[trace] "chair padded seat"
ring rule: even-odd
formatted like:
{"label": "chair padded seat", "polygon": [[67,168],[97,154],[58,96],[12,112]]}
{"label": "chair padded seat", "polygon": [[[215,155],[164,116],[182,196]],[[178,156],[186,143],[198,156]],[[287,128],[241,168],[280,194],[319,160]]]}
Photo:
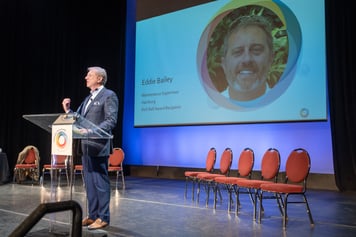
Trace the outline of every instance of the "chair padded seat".
{"label": "chair padded seat", "polygon": [[208,173],[205,171],[185,171],[184,175],[190,177],[195,177],[199,175],[197,174]]}
{"label": "chair padded seat", "polygon": [[116,167],[109,167],[108,170],[111,171],[121,171],[122,169],[122,167],[118,167],[114,166]]}
{"label": "chair padded seat", "polygon": [[42,168],[47,169],[52,169],[50,168],[57,169],[65,169],[66,167],[66,165],[62,164],[64,165],[60,164],[62,165],[54,165],[46,164],[42,166],[44,167]]}
{"label": "chair padded seat", "polygon": [[197,177],[200,179],[207,180],[213,180],[217,177],[227,177],[223,174],[217,174],[205,173],[201,173],[200,175],[199,173]]}
{"label": "chair padded seat", "polygon": [[294,184],[276,183],[267,183],[265,184],[261,184],[260,188],[264,191],[270,191],[284,193],[299,193],[303,192],[303,186]]}
{"label": "chair padded seat", "polygon": [[257,180],[245,179],[241,179],[239,180],[235,180],[233,184],[235,184],[241,187],[251,188],[258,189],[259,189],[262,184],[271,184],[269,183],[275,184],[274,182],[265,180]]}
{"label": "chair padded seat", "polygon": [[16,166],[14,167],[21,169],[38,168],[37,167],[37,165],[35,164],[16,164]]}
{"label": "chair padded seat", "polygon": [[214,180],[215,182],[225,184],[234,184],[238,181],[236,180],[243,180],[248,178],[242,177],[228,177],[224,176],[222,177],[218,176],[220,177],[215,177]]}

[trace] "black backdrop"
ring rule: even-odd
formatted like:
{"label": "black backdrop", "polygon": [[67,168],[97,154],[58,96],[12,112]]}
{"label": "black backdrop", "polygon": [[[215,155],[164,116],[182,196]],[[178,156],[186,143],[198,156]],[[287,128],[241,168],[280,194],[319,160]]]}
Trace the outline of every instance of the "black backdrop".
{"label": "black backdrop", "polygon": [[330,103],[331,124],[332,130],[334,168],[336,184],[341,191],[348,190],[356,190],[356,95],[355,55],[356,51],[354,28],[355,23],[355,7],[345,0],[341,1],[326,0],[327,28],[327,57],[328,83]]}
{"label": "black backdrop", "polygon": [[[31,144],[36,145],[41,152],[42,163],[50,160],[50,135],[22,118],[22,114],[62,113],[61,102],[64,97],[71,97],[75,109],[88,93],[84,80],[87,66],[100,65],[108,70],[108,87],[116,91],[120,100],[119,124],[116,128],[114,142],[117,146],[121,146],[121,138],[125,70],[125,34],[126,0],[102,0],[97,2],[80,0],[0,0],[0,23],[1,29],[0,38],[1,62],[0,125],[0,146],[8,156],[10,169],[14,167],[19,151],[25,146]],[[347,0],[339,1],[326,0],[327,49],[328,81],[333,143],[335,177],[338,188],[342,191],[356,189],[356,98],[355,55],[354,16],[354,7]]]}
{"label": "black backdrop", "polygon": [[120,100],[120,116],[119,123],[115,131],[114,144],[120,147],[121,141],[121,128],[122,124],[124,72],[126,5],[125,1],[104,0],[95,2],[80,0],[0,0],[1,47],[2,71],[1,75],[2,89],[1,95],[0,145],[7,154],[11,171],[16,161],[18,153],[28,144],[35,145],[40,149],[41,163],[50,162],[51,146],[51,135],[22,118],[24,114],[62,113],[61,101],[65,97],[72,97],[72,109],[76,109],[89,92],[84,79],[87,67],[96,65],[106,68],[108,75],[107,87],[117,92]]}

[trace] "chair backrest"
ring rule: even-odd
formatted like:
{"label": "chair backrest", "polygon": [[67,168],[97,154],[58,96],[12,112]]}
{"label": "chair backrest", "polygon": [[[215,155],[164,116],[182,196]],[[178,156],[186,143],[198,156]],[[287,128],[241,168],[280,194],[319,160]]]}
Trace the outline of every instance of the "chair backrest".
{"label": "chair backrest", "polygon": [[209,149],[206,159],[206,172],[212,172],[214,168],[216,161],[216,149],[213,147]]}
{"label": "chair backrest", "polygon": [[36,161],[36,157],[35,152],[33,148],[32,148],[30,149],[29,149],[26,156],[24,160],[24,163],[29,164],[34,164]]}
{"label": "chair backrest", "polygon": [[54,155],[53,159],[53,163],[57,165],[62,165],[67,163],[67,160],[68,156],[64,155]]}
{"label": "chair backrest", "polygon": [[233,158],[233,153],[231,149],[226,147],[222,154],[220,160],[220,173],[226,175],[228,175],[230,171],[231,166]]}
{"label": "chair backrest", "polygon": [[311,162],[309,154],[305,149],[301,148],[297,148],[292,151],[288,157],[286,163],[285,171],[286,173],[286,178],[285,182],[299,183],[303,182],[304,186],[306,185],[306,180],[308,176],[310,170]]}
{"label": "chair backrest", "polygon": [[40,160],[38,148],[32,145],[27,145],[18,155],[17,164],[39,164],[39,158]]}
{"label": "chair backrest", "polygon": [[111,155],[110,153],[109,160],[109,166],[121,166],[122,163],[124,159],[125,154],[124,153],[123,149],[121,148],[113,148],[113,151]]}
{"label": "chair backrest", "polygon": [[254,165],[254,159],[255,159],[254,155],[254,151],[250,148],[245,148],[240,154],[238,162],[238,176],[241,176],[246,177],[251,176],[253,167]]}
{"label": "chair backrest", "polygon": [[280,167],[280,155],[279,151],[275,148],[270,148],[268,149],[267,149],[262,158],[261,165],[261,178],[269,180],[270,179],[275,179],[276,182],[277,180]]}

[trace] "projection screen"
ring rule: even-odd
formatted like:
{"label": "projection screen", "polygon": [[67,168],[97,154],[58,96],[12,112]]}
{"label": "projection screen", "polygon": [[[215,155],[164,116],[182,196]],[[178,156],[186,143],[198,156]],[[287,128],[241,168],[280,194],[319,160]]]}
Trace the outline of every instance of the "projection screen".
{"label": "projection screen", "polygon": [[[325,29],[325,19],[324,0],[308,0],[288,1],[269,0],[261,1],[255,0],[235,1],[219,0],[202,3],[184,8],[178,7],[164,11],[158,11],[155,15],[145,18],[137,16],[136,29],[134,127],[194,125],[311,121],[327,120]],[[255,26],[255,32],[248,31],[247,24],[256,20],[258,25],[267,25],[263,33],[267,36],[255,37],[258,31]],[[265,64],[261,63],[265,52]]]}

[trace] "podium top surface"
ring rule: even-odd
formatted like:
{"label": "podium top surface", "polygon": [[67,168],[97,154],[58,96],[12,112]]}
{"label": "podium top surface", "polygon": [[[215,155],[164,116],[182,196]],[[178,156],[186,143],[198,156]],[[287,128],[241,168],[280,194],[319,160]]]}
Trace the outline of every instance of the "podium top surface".
{"label": "podium top surface", "polygon": [[[112,139],[113,135],[108,133],[91,122],[79,114],[75,113],[63,114],[55,113],[57,114],[37,114],[23,115],[23,118],[27,120],[48,132],[52,134],[52,129],[53,125],[72,125],[73,133],[73,138],[76,139]],[[84,129],[92,131],[89,133],[82,133],[80,129]]]}
{"label": "podium top surface", "polygon": [[50,133],[52,132],[52,125],[57,118],[63,114],[32,114],[28,115],[23,115],[23,118],[29,121],[34,124]]}

